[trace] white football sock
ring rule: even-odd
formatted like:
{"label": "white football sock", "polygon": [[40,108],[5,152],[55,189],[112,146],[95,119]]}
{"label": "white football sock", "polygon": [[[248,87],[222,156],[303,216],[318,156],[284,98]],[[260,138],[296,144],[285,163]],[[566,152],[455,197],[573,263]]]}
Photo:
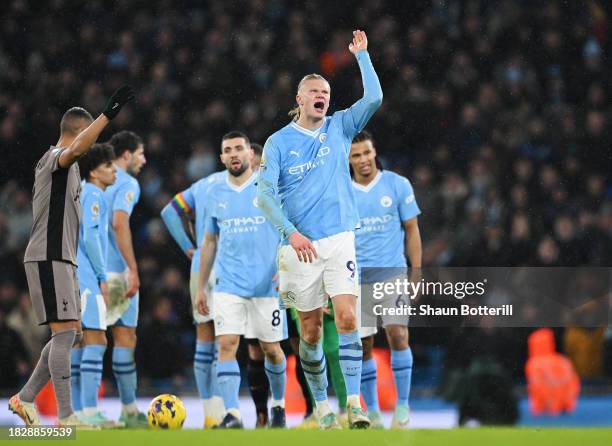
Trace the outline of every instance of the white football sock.
{"label": "white football sock", "polygon": [[320,419],[324,416],[332,412],[333,412],[331,408],[327,399],[319,401],[315,402],[316,406],[315,411],[316,414],[318,419]]}
{"label": "white football sock", "polygon": [[279,400],[276,400],[272,398],[271,403],[271,407],[278,407],[285,408],[285,399],[283,398]]}

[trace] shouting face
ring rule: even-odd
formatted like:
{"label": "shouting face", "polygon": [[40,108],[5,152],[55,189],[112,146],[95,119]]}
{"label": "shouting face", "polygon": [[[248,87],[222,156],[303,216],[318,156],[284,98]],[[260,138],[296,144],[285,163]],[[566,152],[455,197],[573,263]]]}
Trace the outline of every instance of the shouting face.
{"label": "shouting face", "polygon": [[300,108],[300,115],[313,120],[320,120],[324,118],[329,107],[330,95],[330,87],[328,82],[322,79],[308,79],[301,84],[296,100]]}

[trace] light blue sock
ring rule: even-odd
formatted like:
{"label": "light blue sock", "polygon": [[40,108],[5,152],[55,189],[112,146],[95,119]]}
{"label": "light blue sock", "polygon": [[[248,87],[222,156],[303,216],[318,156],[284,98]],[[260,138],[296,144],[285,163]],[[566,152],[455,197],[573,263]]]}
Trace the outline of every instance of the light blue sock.
{"label": "light blue sock", "polygon": [[136,367],[134,359],[134,349],[125,347],[114,347],[113,350],[112,357],[113,373],[115,377],[122,405],[127,405],[135,402],[136,398],[137,376],[136,371]]}
{"label": "light blue sock", "polygon": [[212,395],[216,397],[221,397],[221,394],[218,385],[217,371],[218,359],[218,346],[215,341],[214,356],[212,367],[212,372],[211,370],[212,376],[211,383]]}
{"label": "light blue sock", "polygon": [[279,400],[283,399],[285,395],[286,377],[286,359],[283,354],[282,362],[278,364],[273,364],[268,361],[268,358],[265,358],[264,366],[265,368],[265,372],[268,378],[273,400]]}
{"label": "light blue sock", "polygon": [[200,399],[207,400],[212,397],[212,374],[214,355],[214,347],[215,343],[212,341],[198,341],[196,344],[196,348],[194,358],[194,373]]}
{"label": "light blue sock", "polygon": [[82,411],[81,392],[81,387],[80,368],[83,352],[83,348],[73,348],[71,354],[71,394],[72,404],[74,411]]}
{"label": "light blue sock", "polygon": [[360,394],[361,377],[363,354],[361,341],[358,330],[348,333],[339,333],[339,357],[340,367],[346,384],[347,397]]}
{"label": "light blue sock", "polygon": [[326,363],[321,340],[316,344],[310,344],[300,338],[299,353],[303,370],[311,392],[315,401],[322,401],[327,399],[327,389],[328,385]]}
{"label": "light blue sock", "polygon": [[375,359],[371,357],[371,359],[363,361],[362,365],[361,382],[361,391],[368,410],[370,412],[380,412],[380,410],[377,392],[377,367]]}
{"label": "light blue sock", "polygon": [[81,373],[81,395],[82,409],[91,409],[97,407],[98,399],[98,392],[102,376],[103,366],[103,359],[106,346],[102,345],[93,344],[84,346],[82,354],[80,371]]}
{"label": "light blue sock", "polygon": [[239,409],[239,390],[241,378],[238,362],[234,359],[229,361],[219,361],[217,364],[217,380],[218,386],[221,396],[223,399],[226,410],[233,409]]}
{"label": "light blue sock", "polygon": [[391,350],[391,366],[397,391],[397,405],[401,405],[408,406],[409,395],[410,391],[413,360],[411,349],[408,348],[404,350]]}

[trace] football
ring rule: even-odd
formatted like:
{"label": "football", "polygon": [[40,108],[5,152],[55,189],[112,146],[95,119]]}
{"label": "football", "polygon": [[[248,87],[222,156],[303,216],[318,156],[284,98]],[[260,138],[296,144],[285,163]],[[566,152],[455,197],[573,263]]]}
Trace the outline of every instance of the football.
{"label": "football", "polygon": [[147,415],[149,427],[153,429],[165,429],[172,430],[181,429],[186,417],[186,411],[182,401],[177,396],[169,394],[163,394],[154,398],[151,402],[149,406]]}

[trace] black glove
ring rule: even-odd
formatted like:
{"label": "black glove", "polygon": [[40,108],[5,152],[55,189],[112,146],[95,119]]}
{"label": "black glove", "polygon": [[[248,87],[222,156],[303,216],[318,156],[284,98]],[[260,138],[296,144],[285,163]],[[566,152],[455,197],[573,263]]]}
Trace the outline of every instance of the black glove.
{"label": "black glove", "polygon": [[102,113],[111,121],[120,111],[123,106],[128,102],[134,99],[135,95],[131,87],[127,85],[123,85],[112,94],[107,103]]}

